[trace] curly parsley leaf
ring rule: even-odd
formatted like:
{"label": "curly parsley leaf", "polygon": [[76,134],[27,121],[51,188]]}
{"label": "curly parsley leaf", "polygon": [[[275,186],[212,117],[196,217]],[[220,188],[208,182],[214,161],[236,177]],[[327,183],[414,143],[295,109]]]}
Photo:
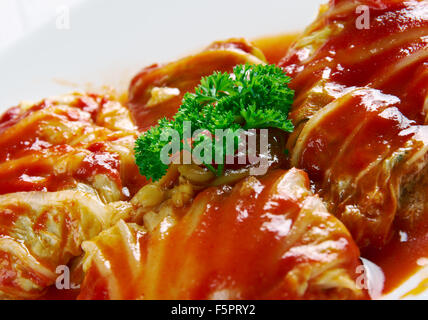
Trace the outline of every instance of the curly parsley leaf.
{"label": "curly parsley leaf", "polygon": [[[268,128],[277,128],[287,132],[292,132],[294,127],[288,116],[294,97],[294,91],[287,87],[291,79],[287,76],[282,69],[274,65],[247,65],[236,65],[232,74],[217,72],[207,77],[202,78],[200,84],[193,93],[188,93],[184,96],[181,107],[172,120],[161,119],[157,126],[153,127],[137,139],[135,147],[136,162],[141,174],[154,181],[160,180],[166,173],[168,166],[161,161],[161,150],[171,142],[167,139],[161,139],[163,134],[169,130],[174,130],[179,134],[181,142],[181,148],[190,151],[205,139],[198,139],[192,142],[185,141],[184,122],[191,122],[191,133],[186,133],[191,136],[198,130],[203,130],[210,133],[214,138],[216,129],[244,130]],[[214,169],[213,163],[203,163],[206,167],[217,175],[223,174],[224,165]],[[226,150],[215,150],[215,145],[212,153],[226,154]]]}

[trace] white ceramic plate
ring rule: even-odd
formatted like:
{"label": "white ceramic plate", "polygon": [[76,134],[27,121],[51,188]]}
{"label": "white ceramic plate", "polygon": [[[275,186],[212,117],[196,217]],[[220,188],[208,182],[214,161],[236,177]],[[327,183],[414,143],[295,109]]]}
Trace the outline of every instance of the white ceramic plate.
{"label": "white ceramic plate", "polygon": [[[159,0],[155,1],[141,0],[91,0],[71,9],[69,17],[70,29],[61,29],[64,16],[57,17],[0,54],[0,113],[23,100],[34,100],[71,91],[77,89],[98,88],[105,85],[112,86],[120,90],[126,89],[131,77],[143,67],[156,62],[170,61],[207,45],[212,41],[232,37],[242,37],[255,38],[261,36],[301,30],[315,18],[319,5],[327,0],[306,0],[302,1],[280,0],[180,0]],[[397,299],[417,286],[423,278],[428,277],[428,271],[420,272],[385,298]],[[421,295],[408,298],[428,298],[428,291]]]}

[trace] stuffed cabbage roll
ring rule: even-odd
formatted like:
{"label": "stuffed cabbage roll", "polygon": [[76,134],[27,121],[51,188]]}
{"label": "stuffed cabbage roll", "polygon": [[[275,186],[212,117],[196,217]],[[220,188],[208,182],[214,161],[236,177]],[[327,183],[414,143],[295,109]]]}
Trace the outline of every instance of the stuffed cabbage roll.
{"label": "stuffed cabbage roll", "polygon": [[71,258],[81,255],[81,242],[90,239],[116,222],[115,214],[124,219],[131,205],[119,201],[128,199],[147,182],[138,174],[133,155],[133,145],[138,133],[131,120],[129,112],[117,101],[106,96],[86,95],[77,93],[53,99],[47,99],[37,104],[23,104],[7,111],[0,119],[0,298],[16,299],[40,297],[47,287],[55,283],[57,266],[67,264]]}
{"label": "stuffed cabbage roll", "polygon": [[360,265],[358,248],[341,222],[328,213],[321,200],[310,191],[308,176],[302,171],[293,169],[287,172],[277,170],[260,179],[249,177],[233,187],[227,186],[209,188],[200,192],[193,201],[186,201],[179,204],[166,194],[162,198],[159,186],[145,187],[144,194],[138,194],[134,205],[153,209],[148,214],[157,215],[158,219],[147,219],[144,227],[122,221],[112,228],[103,232],[93,240],[82,243],[86,254],[84,265],[86,276],[81,289],[80,299],[346,299],[363,298],[364,294],[356,285],[356,268]]}
{"label": "stuffed cabbage roll", "polygon": [[323,6],[317,19],[294,44],[280,64],[293,79],[291,86],[297,92],[292,117],[296,125],[302,124],[316,112],[336,98],[349,91],[349,88],[369,86],[400,98],[399,110],[408,118],[423,124],[427,115],[428,73],[428,2],[424,0],[331,0],[328,5]]}
{"label": "stuffed cabbage roll", "polygon": [[1,195],[0,200],[0,299],[23,299],[36,298],[42,295],[47,287],[54,284],[58,276],[56,272],[58,266],[66,265],[72,257],[76,257],[82,254],[81,243],[92,238],[121,218],[126,218],[128,212],[126,203],[107,206],[94,196],[80,191],[63,191],[59,192],[31,192]]}
{"label": "stuffed cabbage roll", "polygon": [[262,52],[243,39],[232,39],[225,41],[219,41],[212,44],[202,52],[165,65],[160,65],[156,64],[146,68],[139,73],[131,82],[129,90],[129,107],[136,122],[140,130],[144,131],[157,124],[157,121],[165,117],[170,118],[176,114],[183,98],[184,94],[193,90],[199,84],[202,77],[208,76],[216,71],[227,72],[231,72],[236,65],[248,63],[255,64],[265,63],[265,59]]}
{"label": "stuffed cabbage roll", "polygon": [[[310,176],[321,196],[327,202],[329,210],[345,223],[360,246],[374,245],[381,246],[389,240],[395,218],[404,218],[416,204],[408,200],[413,196],[408,187],[418,185],[422,188],[427,175],[428,153],[428,126],[418,126],[399,111],[398,106],[400,101],[397,97],[383,94],[375,89],[357,89],[331,103],[315,114],[304,127],[298,139],[292,154],[292,164],[305,170]],[[419,202],[425,203],[424,199],[413,199]]]}
{"label": "stuffed cabbage roll", "polygon": [[291,87],[296,90],[296,96],[290,116],[296,127],[287,144],[292,154],[292,165],[306,170],[321,196],[326,200],[329,210],[342,220],[349,229],[360,246],[383,246],[392,234],[394,221],[404,220],[413,225],[425,210],[427,192],[420,192],[426,184],[426,128],[422,126],[426,123],[428,88],[428,3],[424,1],[333,0],[323,7],[318,18],[295,43],[280,64],[292,78]]}
{"label": "stuffed cabbage roll", "polygon": [[105,96],[75,94],[52,99],[47,99],[38,104],[22,105],[7,111],[0,119],[0,181],[0,194],[27,191],[57,191],[89,186],[91,190],[96,190],[98,196],[106,202],[122,200],[128,198],[137,191],[146,182],[139,174],[134,160],[133,149],[138,133],[130,118],[129,111],[118,102]]}

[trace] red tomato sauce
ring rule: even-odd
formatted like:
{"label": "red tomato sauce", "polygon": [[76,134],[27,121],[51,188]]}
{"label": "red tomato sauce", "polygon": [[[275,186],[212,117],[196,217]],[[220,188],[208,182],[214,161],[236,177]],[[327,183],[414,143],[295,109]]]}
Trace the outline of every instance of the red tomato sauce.
{"label": "red tomato sauce", "polygon": [[[79,150],[67,144],[67,136],[71,133],[65,132],[60,135],[58,144],[52,144],[43,138],[44,127],[49,125],[51,131],[61,133],[61,125],[72,126],[75,121],[79,129],[85,133],[96,132],[97,128],[91,128],[87,114],[94,119],[105,99],[94,95],[89,95],[90,99],[82,97],[73,105],[76,109],[71,109],[64,112],[59,111],[52,114],[43,114],[41,120],[37,119],[30,124],[20,126],[20,121],[25,121],[32,113],[50,107],[52,102],[45,100],[24,112],[18,110],[20,108],[13,108],[6,112],[0,119],[0,173],[0,194],[35,191],[47,191],[52,192],[69,188],[75,186],[76,179],[85,180],[97,174],[105,174],[119,185],[121,184],[120,175],[120,162],[117,155],[103,150],[104,143],[95,143],[87,148],[87,154],[80,163],[80,167],[72,173],[68,172],[53,174],[53,168],[64,156],[72,159]],[[83,114],[79,114],[78,109],[88,112]],[[85,122],[88,122],[88,128],[85,127]]]}
{"label": "red tomato sauce", "polygon": [[388,244],[381,249],[374,250],[374,249],[362,251],[362,255],[366,258],[377,264],[383,271],[385,275],[385,282],[384,293],[387,293],[396,288],[416,272],[420,267],[417,262],[421,258],[428,257],[428,219],[425,219],[412,230],[401,230],[396,233]]}

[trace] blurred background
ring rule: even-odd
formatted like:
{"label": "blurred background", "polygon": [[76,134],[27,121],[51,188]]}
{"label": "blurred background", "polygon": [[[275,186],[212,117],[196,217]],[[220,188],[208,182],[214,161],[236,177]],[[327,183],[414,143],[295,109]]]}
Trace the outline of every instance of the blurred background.
{"label": "blurred background", "polygon": [[57,12],[59,6],[73,6],[84,0],[11,0],[0,0],[0,51],[10,45],[17,41],[26,34],[31,32],[50,20],[54,17]]}
{"label": "blurred background", "polygon": [[329,0],[124,0],[0,0],[0,111],[23,100],[35,100],[76,90],[92,90],[106,85],[121,90],[126,90],[130,80],[141,68],[159,62],[167,62],[198,51],[216,40],[222,40],[233,37],[244,37],[251,39],[277,34],[292,33],[303,30],[316,17],[320,4]]}

